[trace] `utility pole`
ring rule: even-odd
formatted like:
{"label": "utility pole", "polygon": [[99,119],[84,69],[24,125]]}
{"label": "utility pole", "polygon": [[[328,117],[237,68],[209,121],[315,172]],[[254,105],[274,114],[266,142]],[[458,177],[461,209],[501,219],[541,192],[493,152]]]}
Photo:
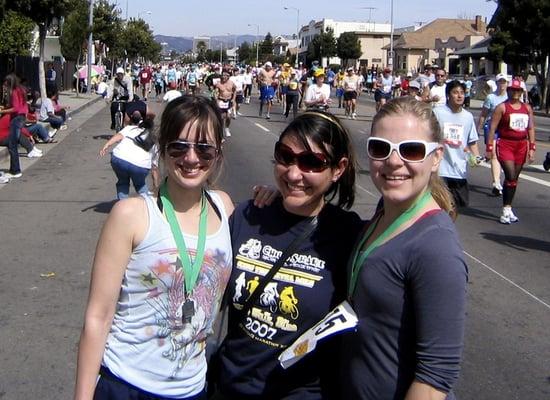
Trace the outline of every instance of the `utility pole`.
{"label": "utility pole", "polygon": [[394,53],[393,49],[394,35],[394,26],[393,15],[394,13],[393,0],[391,0],[391,6],[390,4],[391,9],[390,24],[391,24],[390,43],[390,54],[388,60],[388,67],[392,69],[393,69],[393,63]]}
{"label": "utility pole", "polygon": [[[88,41],[88,45],[87,80],[87,93],[89,94],[91,93],[92,61],[93,39],[92,31],[93,23],[93,10],[94,0],[89,0],[89,29],[90,31]],[[78,82],[77,85],[78,88]]]}

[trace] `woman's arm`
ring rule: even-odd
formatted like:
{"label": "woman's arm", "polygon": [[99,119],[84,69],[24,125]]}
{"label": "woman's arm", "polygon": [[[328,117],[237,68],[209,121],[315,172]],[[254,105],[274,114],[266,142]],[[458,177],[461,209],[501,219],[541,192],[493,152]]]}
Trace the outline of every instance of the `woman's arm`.
{"label": "woman's arm", "polygon": [[111,137],[108,142],[106,142],[104,146],[102,148],[99,153],[99,156],[104,156],[110,146],[123,140],[124,137],[125,136],[120,133],[117,133]]}
{"label": "woman's arm", "polygon": [[85,314],[84,324],[81,334],[78,355],[77,372],[75,390],[75,400],[92,400],[98,374],[104,351],[105,345],[115,311],[123,277],[133,248],[136,237],[140,236],[139,232],[143,230],[144,220],[140,215],[145,215],[145,205],[143,200],[138,198],[118,202],[113,208],[103,228],[97,246],[93,266],[88,302]]}
{"label": "woman's arm", "polygon": [[418,396],[427,392],[435,396],[437,392],[446,393],[450,391],[458,378],[464,342],[464,331],[466,308],[466,290],[468,275],[467,266],[463,258],[462,250],[456,233],[451,226],[444,226],[442,222],[433,225],[421,236],[413,250],[414,256],[408,271],[409,290],[414,314],[415,356],[416,363],[414,373],[414,380],[409,389],[411,396],[416,393],[416,397],[405,397],[409,399],[439,398]]}
{"label": "woman's arm", "polygon": [[490,127],[488,133],[488,137],[486,145],[486,159],[490,159],[494,150],[493,145],[496,130],[504,112],[505,108],[503,103],[496,108],[492,116],[491,121]]}
{"label": "woman's arm", "polygon": [[416,381],[414,381],[410,387],[406,395],[405,400],[445,400],[447,394],[438,390],[427,384]]}
{"label": "woman's arm", "polygon": [[535,161],[536,147],[536,142],[535,131],[533,111],[530,105],[526,105],[528,109],[529,121],[528,131],[529,147],[528,156],[530,164],[531,163]]}

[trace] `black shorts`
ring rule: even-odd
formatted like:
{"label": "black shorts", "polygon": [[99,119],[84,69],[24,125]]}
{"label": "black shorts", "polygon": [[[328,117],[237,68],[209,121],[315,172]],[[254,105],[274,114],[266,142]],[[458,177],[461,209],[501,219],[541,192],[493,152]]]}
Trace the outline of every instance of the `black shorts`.
{"label": "black shorts", "polygon": [[376,90],[374,94],[375,103],[376,102],[380,102],[382,98],[383,99],[390,100],[391,98],[391,93],[385,93],[379,90]]}
{"label": "black shorts", "polygon": [[355,91],[345,91],[343,97],[345,101],[353,100],[357,98],[357,92]]}
{"label": "black shorts", "polygon": [[462,179],[442,177],[442,178],[449,190],[452,195],[454,204],[456,208],[463,207],[467,207],[469,204],[469,188],[468,183],[466,179]]}
{"label": "black shorts", "polygon": [[238,104],[242,104],[244,100],[244,98],[243,94],[236,94],[236,103]]}

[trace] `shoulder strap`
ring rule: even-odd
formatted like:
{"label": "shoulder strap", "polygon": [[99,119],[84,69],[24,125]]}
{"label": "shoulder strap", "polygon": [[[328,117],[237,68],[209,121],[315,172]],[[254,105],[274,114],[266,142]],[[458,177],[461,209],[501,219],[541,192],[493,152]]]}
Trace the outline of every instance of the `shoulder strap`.
{"label": "shoulder strap", "polygon": [[266,286],[273,278],[283,265],[285,261],[289,258],[302,242],[313,232],[317,225],[318,219],[316,215],[309,222],[309,223],[302,233],[292,241],[290,245],[285,249],[279,258],[260,282],[250,297],[249,297],[241,310],[241,315],[246,316],[248,312],[263,291]]}
{"label": "shoulder strap", "polygon": [[115,77],[115,79],[119,84],[122,87],[127,91],[128,91],[126,84],[121,81],[120,81],[118,77]]}

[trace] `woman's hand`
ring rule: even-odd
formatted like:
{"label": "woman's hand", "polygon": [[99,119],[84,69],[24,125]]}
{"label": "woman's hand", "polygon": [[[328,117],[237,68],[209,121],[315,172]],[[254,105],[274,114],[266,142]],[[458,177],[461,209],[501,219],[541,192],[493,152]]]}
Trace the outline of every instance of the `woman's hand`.
{"label": "woman's hand", "polygon": [[267,185],[255,185],[253,188],[253,193],[254,205],[259,208],[263,208],[264,206],[268,206],[272,204],[275,199],[281,195],[277,188]]}
{"label": "woman's hand", "polygon": [[105,156],[105,155],[107,152],[108,146],[104,146],[99,152],[99,156],[101,157]]}
{"label": "woman's hand", "polygon": [[529,149],[528,156],[528,161],[529,163],[533,163],[535,160],[535,151],[536,150],[532,149],[530,151]]}

